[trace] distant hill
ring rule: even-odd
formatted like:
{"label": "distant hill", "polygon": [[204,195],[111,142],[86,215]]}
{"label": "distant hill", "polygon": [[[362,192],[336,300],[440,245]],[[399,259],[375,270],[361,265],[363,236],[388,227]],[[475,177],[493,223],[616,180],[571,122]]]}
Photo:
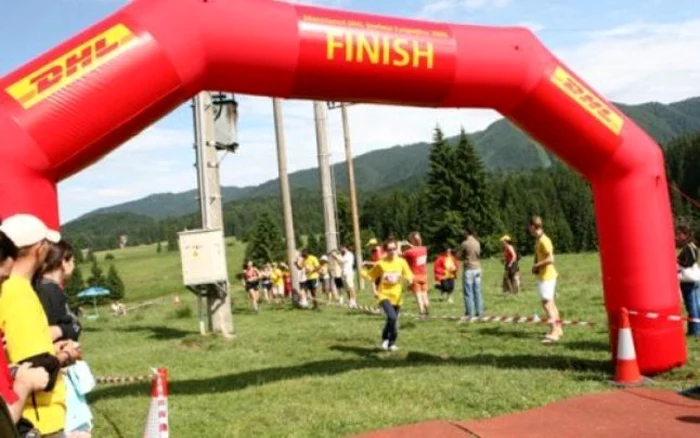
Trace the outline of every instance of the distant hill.
{"label": "distant hill", "polygon": [[[424,142],[402,146],[396,146],[367,153],[355,158],[355,168],[358,190],[368,192],[399,184],[405,181],[420,181],[427,171],[427,163],[430,146]],[[487,168],[510,171],[546,167],[550,162],[549,154],[507,120],[502,119],[493,123],[486,130],[470,134]],[[647,103],[639,105],[617,104],[620,109],[635,121],[662,145],[679,135],[700,131],[700,96],[667,105],[659,103]],[[85,223],[86,218],[113,213],[131,213],[155,219],[178,217],[196,212],[198,208],[195,189],[184,193],[170,193],[156,194],[137,200],[96,210],[72,222]],[[268,196],[278,194],[278,179],[255,186],[243,187],[223,187],[222,192],[224,202]],[[298,171],[289,175],[292,188],[317,189],[319,180],[317,168]],[[346,188],[346,166],[344,162],[333,166],[336,183],[341,189]],[[450,141],[456,141],[456,137],[451,137]]]}

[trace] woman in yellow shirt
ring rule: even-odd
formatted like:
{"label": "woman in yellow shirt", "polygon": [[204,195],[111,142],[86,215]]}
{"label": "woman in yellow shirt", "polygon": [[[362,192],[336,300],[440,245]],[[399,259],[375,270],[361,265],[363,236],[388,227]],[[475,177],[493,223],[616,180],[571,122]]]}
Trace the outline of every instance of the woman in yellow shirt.
{"label": "woman in yellow shirt", "polygon": [[381,350],[395,351],[399,348],[395,344],[398,336],[397,321],[403,299],[403,281],[410,285],[413,281],[413,275],[405,259],[398,256],[398,245],[395,239],[389,239],[383,245],[386,256],[375,264],[369,273],[369,277],[376,285],[374,295],[387,318],[382,334]]}

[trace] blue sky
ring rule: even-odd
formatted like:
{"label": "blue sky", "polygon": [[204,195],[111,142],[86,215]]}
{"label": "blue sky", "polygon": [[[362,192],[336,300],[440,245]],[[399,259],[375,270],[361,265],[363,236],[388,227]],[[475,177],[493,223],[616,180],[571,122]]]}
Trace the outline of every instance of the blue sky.
{"label": "blue sky", "polygon": [[[614,2],[597,0],[310,0],[305,3],[365,12],[470,24],[528,26],[560,58],[608,98],[627,103],[653,101],[670,102],[700,95],[700,2],[696,0],[618,0]],[[152,193],[184,191],[195,187],[192,123],[189,105],[184,105],[96,164],[59,184],[62,221],[67,221],[96,208],[137,199]],[[126,0],[5,0],[0,5],[0,75],[4,75],[126,4]],[[350,109],[356,154],[400,144],[430,139],[432,127],[438,122],[450,135],[463,126],[469,131],[483,129],[499,117],[495,112],[484,110],[438,110],[362,105]],[[223,160],[222,184],[241,186],[260,183],[277,176],[270,99],[239,95],[241,113],[239,139],[242,144],[239,153]],[[284,104],[290,171],[316,166],[316,157],[312,107],[310,102],[290,101]],[[333,161],[342,161],[343,153],[339,114],[330,113],[328,127]]]}

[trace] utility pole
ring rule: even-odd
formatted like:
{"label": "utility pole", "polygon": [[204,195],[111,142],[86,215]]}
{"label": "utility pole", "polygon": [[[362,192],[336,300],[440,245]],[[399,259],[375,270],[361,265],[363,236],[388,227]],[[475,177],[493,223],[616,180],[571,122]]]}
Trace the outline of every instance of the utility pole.
{"label": "utility pole", "polygon": [[[219,172],[219,161],[215,138],[215,114],[211,94],[207,92],[202,92],[194,97],[194,110],[197,162],[198,183],[200,207],[202,222],[202,229],[208,230],[217,229],[224,230],[223,222],[222,201]],[[234,329],[231,308],[230,289],[228,279],[224,283],[207,285],[205,289],[207,317],[207,324],[210,331],[220,333],[226,337],[233,335]],[[197,296],[198,306],[201,308],[201,296]]]}
{"label": "utility pole", "polygon": [[328,102],[328,109],[335,109],[340,108],[341,112],[347,169],[348,185],[350,200],[354,242],[355,257],[358,268],[356,273],[360,290],[364,289],[364,280],[361,275],[362,259],[362,247],[359,220],[359,212],[354,169],[354,161],[351,144],[351,138],[347,110],[347,106],[353,105],[349,103]]}
{"label": "utility pole", "polygon": [[314,114],[316,130],[320,182],[322,191],[324,218],[326,248],[327,252],[338,247],[336,219],[335,211],[336,207],[334,202],[333,189],[331,182],[329,157],[326,127],[326,120],[327,118],[326,109],[322,102],[314,101]]}
{"label": "utility pole", "polygon": [[284,219],[285,236],[287,253],[287,258],[292,280],[293,289],[299,290],[298,270],[294,268],[297,253],[296,248],[291,198],[287,167],[286,145],[284,135],[283,118],[281,104],[279,99],[273,97],[273,110],[277,148],[278,168],[279,180]]}

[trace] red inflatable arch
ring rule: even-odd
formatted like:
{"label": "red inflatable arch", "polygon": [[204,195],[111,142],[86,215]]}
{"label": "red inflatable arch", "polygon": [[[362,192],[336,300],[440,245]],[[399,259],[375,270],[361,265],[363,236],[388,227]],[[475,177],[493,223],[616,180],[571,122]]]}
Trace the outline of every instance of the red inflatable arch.
{"label": "red inflatable arch", "polygon": [[[201,90],[223,90],[246,94],[309,99],[400,104],[429,107],[495,108],[581,173],[593,186],[599,234],[606,308],[609,316],[612,352],[616,344],[616,316],[620,307],[663,314],[678,314],[680,309],[673,238],[673,228],[662,151],[646,133],[557,59],[526,29],[442,24],[328,10],[268,0],[134,0],[123,9],[0,80],[0,218],[20,211],[38,214],[52,226],[59,227],[56,183],[87,167]],[[683,323],[639,318],[632,320],[640,368],[651,375],[686,363]]]}

